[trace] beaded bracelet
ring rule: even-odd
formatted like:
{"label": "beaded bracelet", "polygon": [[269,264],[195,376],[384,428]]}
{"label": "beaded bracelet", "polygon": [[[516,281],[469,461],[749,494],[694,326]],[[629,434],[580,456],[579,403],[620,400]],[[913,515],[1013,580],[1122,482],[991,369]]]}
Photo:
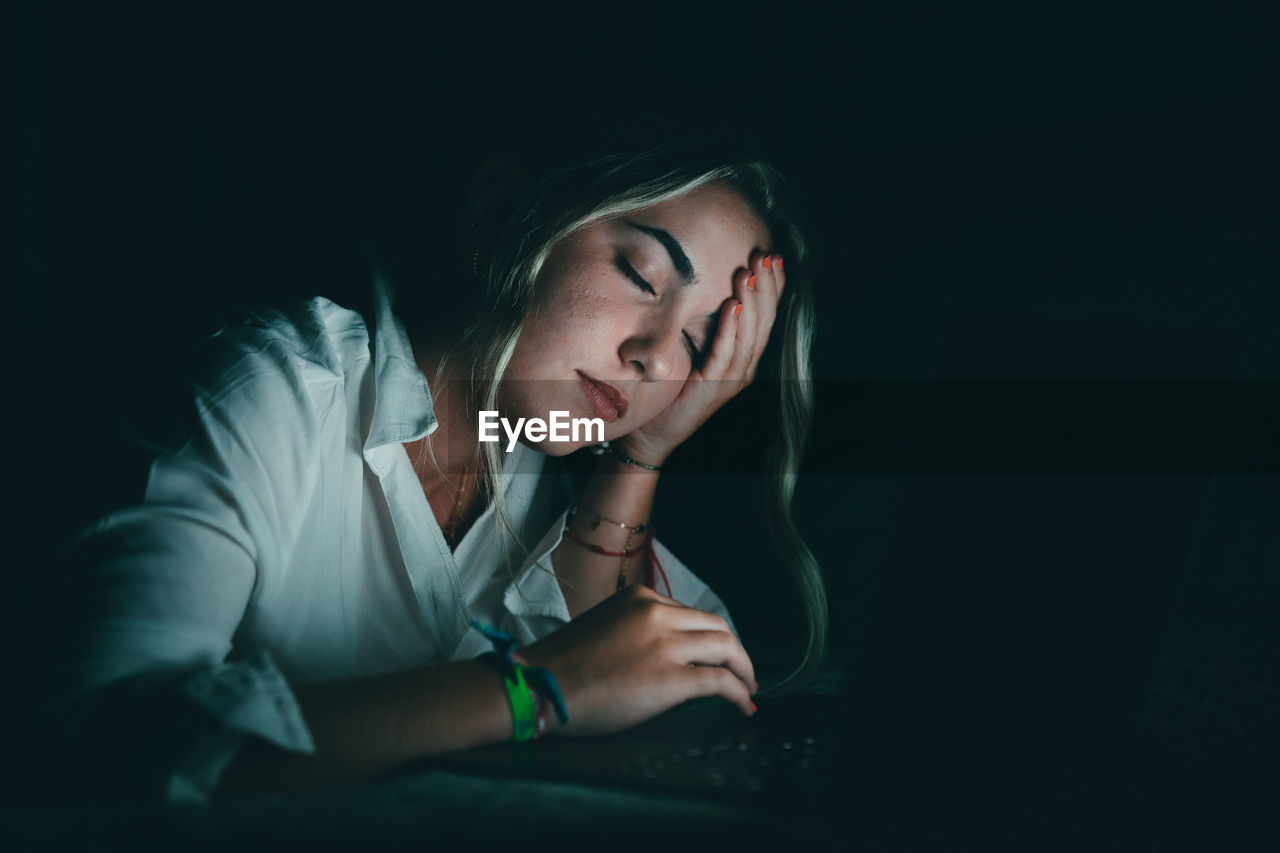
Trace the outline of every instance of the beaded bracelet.
{"label": "beaded bracelet", "polygon": [[517,742],[535,739],[546,732],[545,699],[550,700],[562,725],[567,724],[569,719],[562,695],[555,677],[547,670],[517,663],[511,658],[516,638],[474,620],[471,624],[493,643],[494,650],[479,655],[477,659],[496,669],[502,676],[513,718],[512,741]]}
{"label": "beaded bracelet", "polygon": [[610,551],[582,539],[570,526],[580,507],[574,506],[568,512],[563,532],[567,537],[595,553],[605,556],[620,558],[616,591],[621,591],[626,585],[625,563],[627,559],[638,555],[644,550],[644,546],[630,547],[633,536],[649,531],[647,524],[630,525],[603,516],[597,513],[590,513],[596,516],[596,521],[592,523],[592,530],[598,529],[601,521],[607,521],[627,531],[627,535],[622,552]]}
{"label": "beaded bracelet", "polygon": [[634,459],[610,447],[607,452],[627,464],[652,472],[660,472],[662,469],[658,466],[654,466]]}
{"label": "beaded bracelet", "polygon": [[[585,510],[589,514],[595,516],[595,520],[591,524],[591,530],[597,530],[603,521],[633,533],[643,533],[647,528],[646,524],[642,523],[633,525],[610,518],[590,510]],[[570,522],[580,509],[583,509],[579,506],[575,506],[570,510],[569,517]]]}
{"label": "beaded bracelet", "polygon": [[613,456],[625,463],[652,472],[661,472],[661,467],[648,464],[634,459],[610,446],[608,440],[597,445],[591,446],[591,452],[597,455],[608,454]]}

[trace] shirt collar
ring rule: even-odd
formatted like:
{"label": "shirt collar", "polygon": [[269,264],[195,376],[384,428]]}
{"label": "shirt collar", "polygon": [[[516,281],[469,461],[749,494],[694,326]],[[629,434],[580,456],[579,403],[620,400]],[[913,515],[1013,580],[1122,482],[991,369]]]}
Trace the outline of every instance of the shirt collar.
{"label": "shirt collar", "polygon": [[366,453],[374,448],[395,442],[402,443],[416,440],[435,431],[439,424],[434,412],[431,393],[425,377],[416,364],[405,328],[391,310],[394,293],[392,286],[380,271],[375,271],[373,286],[373,342],[375,397],[373,415],[363,448]]}
{"label": "shirt collar", "polygon": [[[379,270],[374,272],[373,303],[374,408],[370,426],[363,448],[364,455],[380,446],[414,441],[435,431],[439,424],[434,412],[432,395],[426,379],[415,362],[406,329],[392,311],[394,288]],[[519,443],[512,454],[504,454],[500,477],[503,481],[503,492],[507,491],[516,475],[539,475],[545,462],[544,455]]]}

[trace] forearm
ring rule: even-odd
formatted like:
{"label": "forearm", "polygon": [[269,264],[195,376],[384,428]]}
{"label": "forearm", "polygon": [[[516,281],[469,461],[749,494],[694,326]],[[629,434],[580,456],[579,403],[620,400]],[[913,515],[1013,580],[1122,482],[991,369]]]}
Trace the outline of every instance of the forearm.
{"label": "forearm", "polygon": [[256,739],[246,746],[224,773],[217,793],[284,790],[369,779],[419,757],[505,740],[511,736],[512,716],[498,673],[478,661],[463,661],[371,678],[300,687],[295,692],[316,746],[314,756],[285,752]]}
{"label": "forearm", "polygon": [[[644,546],[651,531],[632,535],[618,526],[619,522],[629,526],[649,525],[659,474],[622,462],[609,453],[600,457],[580,499],[580,510],[571,522],[570,529],[582,540],[614,553],[638,549],[639,553],[627,559],[595,553],[566,534],[551,557],[571,617],[576,617],[617,591],[620,570],[628,587],[641,582],[648,567],[648,549]],[[594,530],[591,525],[600,516],[612,521],[602,521]]]}

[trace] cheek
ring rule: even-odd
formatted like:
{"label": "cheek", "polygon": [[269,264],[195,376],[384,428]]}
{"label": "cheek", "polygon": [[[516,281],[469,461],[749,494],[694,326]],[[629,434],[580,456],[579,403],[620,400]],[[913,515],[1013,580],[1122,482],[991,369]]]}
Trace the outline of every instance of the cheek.
{"label": "cheek", "polygon": [[682,389],[687,378],[687,372],[682,370],[677,374],[673,374],[670,378],[657,382],[644,384],[645,395],[641,404],[643,408],[639,413],[643,423],[647,423],[662,412],[672,404]]}
{"label": "cheek", "polygon": [[530,338],[530,347],[549,357],[559,354],[578,354],[584,349],[597,346],[608,337],[617,323],[617,307],[603,288],[592,284],[593,277],[584,270],[577,270],[571,278],[558,282],[537,301],[526,322],[525,330],[521,337],[521,346],[526,338]]}

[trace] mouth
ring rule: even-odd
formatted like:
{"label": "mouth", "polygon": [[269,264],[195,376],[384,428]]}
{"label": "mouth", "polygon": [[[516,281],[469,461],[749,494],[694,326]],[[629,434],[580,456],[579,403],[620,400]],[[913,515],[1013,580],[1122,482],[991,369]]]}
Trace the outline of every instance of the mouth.
{"label": "mouth", "polygon": [[607,423],[613,422],[624,416],[628,405],[626,397],[621,391],[606,383],[595,380],[580,371],[577,371],[586,396],[594,413]]}

